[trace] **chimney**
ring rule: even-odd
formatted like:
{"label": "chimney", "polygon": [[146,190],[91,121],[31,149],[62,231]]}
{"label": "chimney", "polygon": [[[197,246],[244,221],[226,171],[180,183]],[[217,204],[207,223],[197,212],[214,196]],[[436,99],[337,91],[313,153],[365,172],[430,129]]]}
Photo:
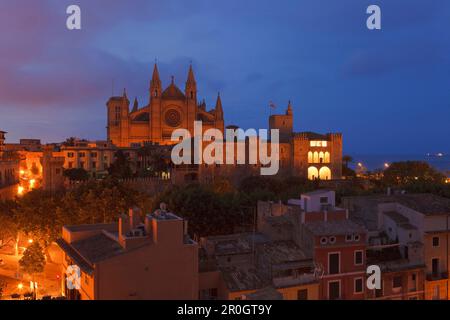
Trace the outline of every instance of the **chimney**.
{"label": "chimney", "polygon": [[119,237],[124,237],[130,230],[130,223],[128,219],[130,219],[125,214],[121,214],[121,215],[119,218],[119,224],[118,222],[119,228]]}
{"label": "chimney", "polygon": [[134,229],[139,225],[141,221],[140,217],[141,213],[141,210],[137,207],[133,207],[132,209],[129,209],[129,219],[130,229]]}
{"label": "chimney", "polygon": [[184,220],[184,235],[186,236],[188,233],[188,220]]}

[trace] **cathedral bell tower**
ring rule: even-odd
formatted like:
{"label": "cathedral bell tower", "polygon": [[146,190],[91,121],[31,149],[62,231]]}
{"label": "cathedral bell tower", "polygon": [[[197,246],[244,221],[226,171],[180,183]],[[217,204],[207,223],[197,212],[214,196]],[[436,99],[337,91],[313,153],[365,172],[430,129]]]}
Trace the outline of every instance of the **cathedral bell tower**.
{"label": "cathedral bell tower", "polygon": [[162,85],[158,69],[157,64],[155,63],[149,89],[150,95],[150,107],[149,136],[150,140],[154,140],[157,141],[161,139],[161,105]]}
{"label": "cathedral bell tower", "polygon": [[197,86],[193,70],[192,65],[190,65],[187,79],[185,87],[186,105],[187,110],[186,110],[188,130],[192,133],[194,132],[194,121],[196,120],[197,108],[198,107],[197,100]]}

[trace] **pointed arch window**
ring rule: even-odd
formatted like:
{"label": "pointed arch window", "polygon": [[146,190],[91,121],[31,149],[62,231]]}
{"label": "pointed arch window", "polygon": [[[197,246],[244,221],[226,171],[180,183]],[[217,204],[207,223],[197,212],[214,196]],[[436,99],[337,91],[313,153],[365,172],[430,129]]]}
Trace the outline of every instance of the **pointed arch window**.
{"label": "pointed arch window", "polygon": [[327,150],[327,152],[325,152],[324,157],[324,162],[326,163],[330,163],[330,154]]}
{"label": "pointed arch window", "polygon": [[313,154],[310,150],[308,153],[308,163],[313,163]]}
{"label": "pointed arch window", "polygon": [[323,163],[324,161],[324,153],[321,151],[319,154],[319,163]]}
{"label": "pointed arch window", "polygon": [[313,163],[319,163],[319,155],[317,151],[315,153],[314,151],[313,158]]}

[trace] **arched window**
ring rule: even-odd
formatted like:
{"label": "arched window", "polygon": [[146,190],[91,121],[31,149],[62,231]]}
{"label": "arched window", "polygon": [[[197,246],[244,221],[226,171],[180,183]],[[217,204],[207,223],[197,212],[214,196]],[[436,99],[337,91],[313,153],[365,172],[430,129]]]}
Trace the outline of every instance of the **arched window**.
{"label": "arched window", "polygon": [[319,154],[319,163],[323,163],[324,161],[324,153],[321,151]]}
{"label": "arched window", "polygon": [[319,155],[317,151],[315,153],[314,151],[313,158],[313,163],[319,163]]}
{"label": "arched window", "polygon": [[314,180],[318,178],[319,177],[319,173],[317,168],[313,166],[312,166],[308,168],[308,179],[310,180]]}
{"label": "arched window", "polygon": [[330,180],[331,178],[331,170],[327,167],[322,167],[319,172],[319,178],[322,180]]}
{"label": "arched window", "polygon": [[330,163],[330,154],[327,150],[324,155],[324,162],[326,163]]}
{"label": "arched window", "polygon": [[308,163],[313,163],[313,154],[310,150],[308,153]]}

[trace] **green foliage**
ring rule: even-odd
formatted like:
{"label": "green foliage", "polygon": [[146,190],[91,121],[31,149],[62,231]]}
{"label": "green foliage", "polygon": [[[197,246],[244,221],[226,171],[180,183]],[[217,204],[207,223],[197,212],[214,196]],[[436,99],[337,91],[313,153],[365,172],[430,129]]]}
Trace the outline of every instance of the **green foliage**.
{"label": "green foliage", "polygon": [[81,168],[71,168],[73,169],[68,169],[64,170],[64,176],[68,178],[73,181],[81,181],[89,179],[89,174],[85,169]]}
{"label": "green foliage", "polygon": [[301,193],[303,193],[318,189],[318,181],[312,181],[295,177],[290,177],[286,179],[282,179],[278,178],[261,176],[254,176],[243,179],[239,187],[239,191],[245,199],[245,205],[256,206],[257,201],[261,200],[265,201],[269,200],[276,201],[280,200],[285,201],[291,198],[299,198]]}
{"label": "green foliage", "polygon": [[19,227],[17,221],[14,211],[18,204],[14,201],[2,201],[0,204],[0,248],[16,238],[18,231]]}
{"label": "green foliage", "polygon": [[353,158],[349,155],[345,155],[342,157],[343,165],[346,167],[344,168],[349,168],[349,163],[353,162]]}
{"label": "green foliage", "polygon": [[119,214],[136,204],[142,205],[145,209],[146,200],[147,196],[127,187],[112,178],[100,181],[90,181],[71,191],[54,194],[49,193],[39,189],[31,191],[18,200],[17,206],[14,210],[15,218],[21,230],[27,234],[32,235],[33,239],[37,239],[47,246],[61,235],[62,226],[69,224],[80,224],[105,223],[116,221]]}
{"label": "green foliage", "polygon": [[444,182],[445,176],[436,170],[432,167],[426,162],[418,161],[407,161],[403,162],[395,162],[390,165],[384,172],[383,182],[387,185],[395,186],[396,185],[406,185],[414,183],[438,183],[440,184]]}
{"label": "green foliage", "polygon": [[108,169],[108,171],[111,177],[119,179],[124,179],[132,177],[131,163],[129,159],[122,150],[120,150],[115,153],[115,159],[114,161]]}
{"label": "green foliage", "polygon": [[146,145],[139,150],[138,154],[142,161],[142,167],[138,174],[140,176],[159,176],[163,172],[167,172],[170,166],[170,150],[167,149],[160,146]]}
{"label": "green foliage", "polygon": [[345,177],[356,177],[356,175],[355,171],[350,168],[347,166],[343,164],[342,167],[342,175]]}
{"label": "green foliage", "polygon": [[19,264],[22,270],[28,274],[32,275],[43,272],[46,263],[45,258],[45,254],[44,256],[43,250],[39,242],[35,241],[24,251],[23,257],[19,260]]}
{"label": "green foliage", "polygon": [[155,199],[154,204],[154,210],[158,207],[161,202],[165,202],[168,206],[169,210],[185,218],[189,221],[189,232],[200,236],[211,235],[225,234],[234,232],[234,226],[239,225],[248,224],[251,219],[240,206],[240,200],[238,195],[234,193],[216,193],[211,188],[197,184],[193,184],[182,187],[175,186],[165,192]]}

